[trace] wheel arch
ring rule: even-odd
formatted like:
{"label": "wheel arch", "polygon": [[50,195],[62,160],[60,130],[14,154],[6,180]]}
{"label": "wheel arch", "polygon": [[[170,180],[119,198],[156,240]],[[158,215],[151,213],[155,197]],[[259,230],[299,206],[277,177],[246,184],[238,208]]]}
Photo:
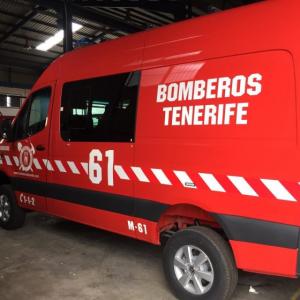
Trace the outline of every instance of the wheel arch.
{"label": "wheel arch", "polygon": [[208,211],[198,206],[191,204],[186,204],[178,204],[168,207],[160,217],[158,221],[158,228],[160,239],[161,244],[165,244],[166,240],[175,232],[190,226],[199,225],[208,227],[213,229],[219,233],[227,240],[229,240],[228,232],[223,223],[216,216],[216,214],[208,212]]}

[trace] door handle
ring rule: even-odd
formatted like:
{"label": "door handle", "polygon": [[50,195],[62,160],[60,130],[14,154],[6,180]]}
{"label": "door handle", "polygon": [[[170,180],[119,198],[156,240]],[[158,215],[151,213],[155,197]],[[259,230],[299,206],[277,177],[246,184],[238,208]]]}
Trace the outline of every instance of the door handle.
{"label": "door handle", "polygon": [[45,150],[45,146],[41,145],[37,145],[36,148],[37,151],[44,151]]}

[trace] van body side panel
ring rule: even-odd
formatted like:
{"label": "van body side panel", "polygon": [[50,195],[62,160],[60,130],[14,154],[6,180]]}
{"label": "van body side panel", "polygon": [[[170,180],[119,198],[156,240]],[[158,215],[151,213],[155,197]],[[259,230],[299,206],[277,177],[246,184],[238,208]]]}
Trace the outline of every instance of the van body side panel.
{"label": "van body side panel", "polygon": [[[47,204],[45,195],[38,195],[34,189],[23,189],[21,182],[32,181],[45,184],[47,181],[47,173],[49,145],[49,140],[51,128],[51,119],[53,104],[55,97],[55,93],[56,81],[47,81],[36,85],[26,100],[23,106],[28,108],[35,107],[31,111],[30,116],[27,117],[33,125],[30,133],[26,133],[21,135],[12,142],[8,143],[2,139],[3,144],[7,143],[8,151],[0,153],[3,163],[3,168],[10,171],[6,174],[10,177],[11,183],[16,193],[16,197],[19,205],[26,209],[41,211],[47,211]],[[38,114],[41,104],[46,98],[46,104],[44,108],[46,121],[39,130]],[[15,123],[24,112],[20,111],[14,121]],[[44,151],[38,151],[37,147],[42,147]]]}
{"label": "van body side panel", "polygon": [[[288,252],[287,260],[292,264],[280,271],[287,276],[296,276],[295,258],[297,254],[298,227],[300,226],[299,211],[300,190],[298,185],[299,179],[300,156],[297,146],[297,107],[293,57],[288,51],[277,50],[241,55],[149,69],[143,71],[137,125],[135,165],[141,167],[148,180],[143,181],[135,178],[135,195],[140,198],[153,199],[171,206],[191,204],[212,213],[226,215],[238,216],[245,220],[262,220],[271,225],[286,226],[293,225],[297,230],[290,240],[296,247],[286,246],[289,250],[281,250],[281,244],[271,244],[276,248],[270,248],[275,253]],[[233,236],[232,242],[238,261],[238,266],[245,269],[273,274],[277,272],[273,267],[255,260],[245,249],[248,231],[241,228],[240,236]],[[250,243],[262,256],[266,253],[264,240]]]}
{"label": "van body side panel", "polygon": [[280,276],[283,276],[295,278],[297,275],[296,265],[297,266],[298,249],[294,249],[267,245],[244,242],[236,241],[230,241],[230,244],[234,253],[235,258],[236,262],[238,268],[247,271],[258,273]]}
{"label": "van body side panel", "polygon": [[[152,199],[171,205],[189,203],[211,212],[242,216],[300,226],[298,199],[300,195],[298,188],[300,159],[297,147],[295,84],[293,62],[291,55],[284,51],[271,51],[159,68],[150,69],[143,72],[137,123],[135,164],[143,167],[143,171],[151,177],[147,183],[136,179],[135,192],[137,197]],[[262,80],[256,80],[257,90],[252,90],[249,78],[254,74],[259,74]],[[228,89],[222,89],[224,77],[228,82]]]}
{"label": "van body side panel", "polygon": [[[54,171],[49,173],[48,181],[49,185],[59,185],[56,189],[57,193],[48,193],[48,212],[69,219],[127,235],[136,238],[135,230],[129,230],[128,221],[136,221],[134,215],[133,182],[128,180],[120,180],[113,167],[132,165],[134,157],[134,142],[96,141],[73,141],[63,140],[61,133],[61,125],[63,121],[60,114],[66,107],[61,106],[64,86],[69,83],[87,80],[140,69],[142,60],[142,48],[144,44],[143,40],[129,41],[127,45],[125,40],[124,47],[120,48],[115,47],[114,43],[109,43],[100,48],[95,46],[84,49],[79,49],[67,55],[63,62],[61,79],[57,82],[57,89],[56,100],[54,110],[58,113],[52,114],[53,129],[51,133],[51,141],[49,158],[53,163]],[[90,98],[84,95],[80,98],[70,100],[78,101],[80,111],[80,105],[85,106],[85,101]],[[101,98],[101,89],[94,100],[99,102],[108,100]],[[80,59],[80,52],[85,56]],[[112,90],[116,87],[112,86]],[[108,170],[110,168],[110,176]]]}

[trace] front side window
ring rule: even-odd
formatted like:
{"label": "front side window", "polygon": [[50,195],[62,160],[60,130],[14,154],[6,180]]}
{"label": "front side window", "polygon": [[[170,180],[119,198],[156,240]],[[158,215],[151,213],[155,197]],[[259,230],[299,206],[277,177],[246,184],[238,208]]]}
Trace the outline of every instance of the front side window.
{"label": "front side window", "polygon": [[35,134],[45,128],[46,122],[50,100],[51,94],[51,88],[45,88],[32,94],[26,103],[16,120],[14,126],[14,139],[16,140],[23,139],[27,137]]}
{"label": "front side window", "polygon": [[140,72],[134,72],[132,73],[127,73],[66,83],[63,88],[61,108],[61,135],[64,140],[69,141],[105,141],[128,142],[134,139],[135,118]]}

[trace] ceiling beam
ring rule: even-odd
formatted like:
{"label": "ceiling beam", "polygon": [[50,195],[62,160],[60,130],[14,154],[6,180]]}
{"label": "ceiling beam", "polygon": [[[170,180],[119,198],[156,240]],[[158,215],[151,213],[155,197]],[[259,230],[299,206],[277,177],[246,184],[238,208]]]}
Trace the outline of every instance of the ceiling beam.
{"label": "ceiling beam", "polygon": [[[24,43],[19,43],[15,41],[7,40],[3,41],[3,43],[12,44],[16,44],[14,45],[19,46],[23,48],[26,46],[26,41],[28,41],[40,44],[42,42],[44,42],[44,39],[40,39],[34,38],[32,36],[30,37],[20,34],[15,33],[11,35],[17,38],[24,40]],[[56,51],[52,49],[48,51],[57,54],[62,54],[62,51]],[[63,46],[60,44],[58,44],[54,46],[60,48]],[[2,23],[0,20],[0,24]],[[33,45],[32,45],[33,47],[35,46]]]}
{"label": "ceiling beam", "polygon": [[150,9],[170,12],[170,9],[178,8],[182,8],[182,2],[180,2],[172,0],[150,0],[152,1],[144,0],[117,0],[119,1],[111,0],[73,0],[72,3],[75,4],[83,6],[90,6],[108,7],[112,8],[115,7],[130,8],[137,7],[146,9]]}
{"label": "ceiling beam", "polygon": [[[32,18],[30,21],[30,22],[49,27],[55,29],[59,28],[58,27],[56,23],[55,24],[51,24],[51,23],[39,20],[35,19],[37,18]],[[77,20],[76,19],[76,23],[80,24],[87,28],[97,31],[101,30],[104,27],[102,26],[97,26],[90,24],[86,23],[88,22],[84,22]],[[58,17],[56,13],[53,13],[49,11],[41,10],[37,13],[46,16],[48,16],[55,19],[55,23]],[[0,14],[1,14],[9,16],[16,18],[21,18],[23,17],[19,15],[11,12],[5,11],[4,11],[0,9]],[[7,25],[10,26],[14,26],[10,23],[6,22]],[[24,29],[27,27],[23,26],[22,29]],[[3,20],[0,22],[4,24]],[[0,18],[1,20],[1,16]]]}
{"label": "ceiling beam", "polygon": [[[23,31],[27,31],[30,33],[36,33],[40,35],[42,35],[46,38],[54,35],[48,32],[40,30],[35,29],[34,25],[32,26],[22,26],[21,30]],[[44,22],[42,22],[32,19],[29,21],[31,22],[47,26],[54,29],[58,29],[58,25],[54,25]],[[80,22],[76,21],[76,23],[80,24],[85,27],[93,29],[93,30],[98,32],[105,29],[99,27],[95,27],[87,26],[84,22]],[[94,35],[83,32],[79,30],[79,31],[76,32],[77,35],[88,38],[93,39]],[[0,17],[0,25],[13,26],[15,25],[10,22],[3,21]],[[23,38],[30,41],[31,37],[26,35]],[[3,36],[6,32],[0,32]],[[12,36],[17,36],[16,34],[12,34]],[[5,13],[3,12],[2,12],[0,9],[0,13]],[[20,16],[17,17],[21,18]]]}
{"label": "ceiling beam", "polygon": [[106,25],[107,26],[111,29],[116,30],[121,30],[126,32],[131,33],[137,32],[145,29],[144,27],[134,24],[133,24],[126,20],[120,20],[120,19],[109,16],[101,12],[97,11],[97,12],[91,9],[81,7],[76,5],[72,5],[71,7],[73,15],[78,17],[82,17],[94,22]]}
{"label": "ceiling beam", "polygon": [[[129,33],[137,32],[145,29],[145,28],[129,22],[125,20],[121,20],[107,15],[101,12],[92,10],[93,9],[84,8],[78,5],[70,4],[71,11],[73,16],[80,17],[87,19],[96,23],[102,24],[107,26],[115,30],[123,30]],[[63,2],[58,0],[39,0],[38,3],[41,7],[54,9],[57,11],[61,12],[63,8]]]}
{"label": "ceiling beam", "polygon": [[0,44],[8,38],[24,25],[26,23],[31,19],[38,13],[37,10],[33,9],[35,10],[30,11],[26,16],[19,21],[8,31],[0,38]]}
{"label": "ceiling beam", "polygon": [[129,8],[139,8],[151,10],[159,11],[167,13],[170,13],[174,15],[175,19],[182,19],[186,18],[189,11],[189,0],[182,0],[178,1],[174,0],[150,0],[152,1],[144,0],[116,0],[118,1],[112,0],[73,0],[72,3],[83,6],[89,6],[108,7],[112,8],[116,7]]}

